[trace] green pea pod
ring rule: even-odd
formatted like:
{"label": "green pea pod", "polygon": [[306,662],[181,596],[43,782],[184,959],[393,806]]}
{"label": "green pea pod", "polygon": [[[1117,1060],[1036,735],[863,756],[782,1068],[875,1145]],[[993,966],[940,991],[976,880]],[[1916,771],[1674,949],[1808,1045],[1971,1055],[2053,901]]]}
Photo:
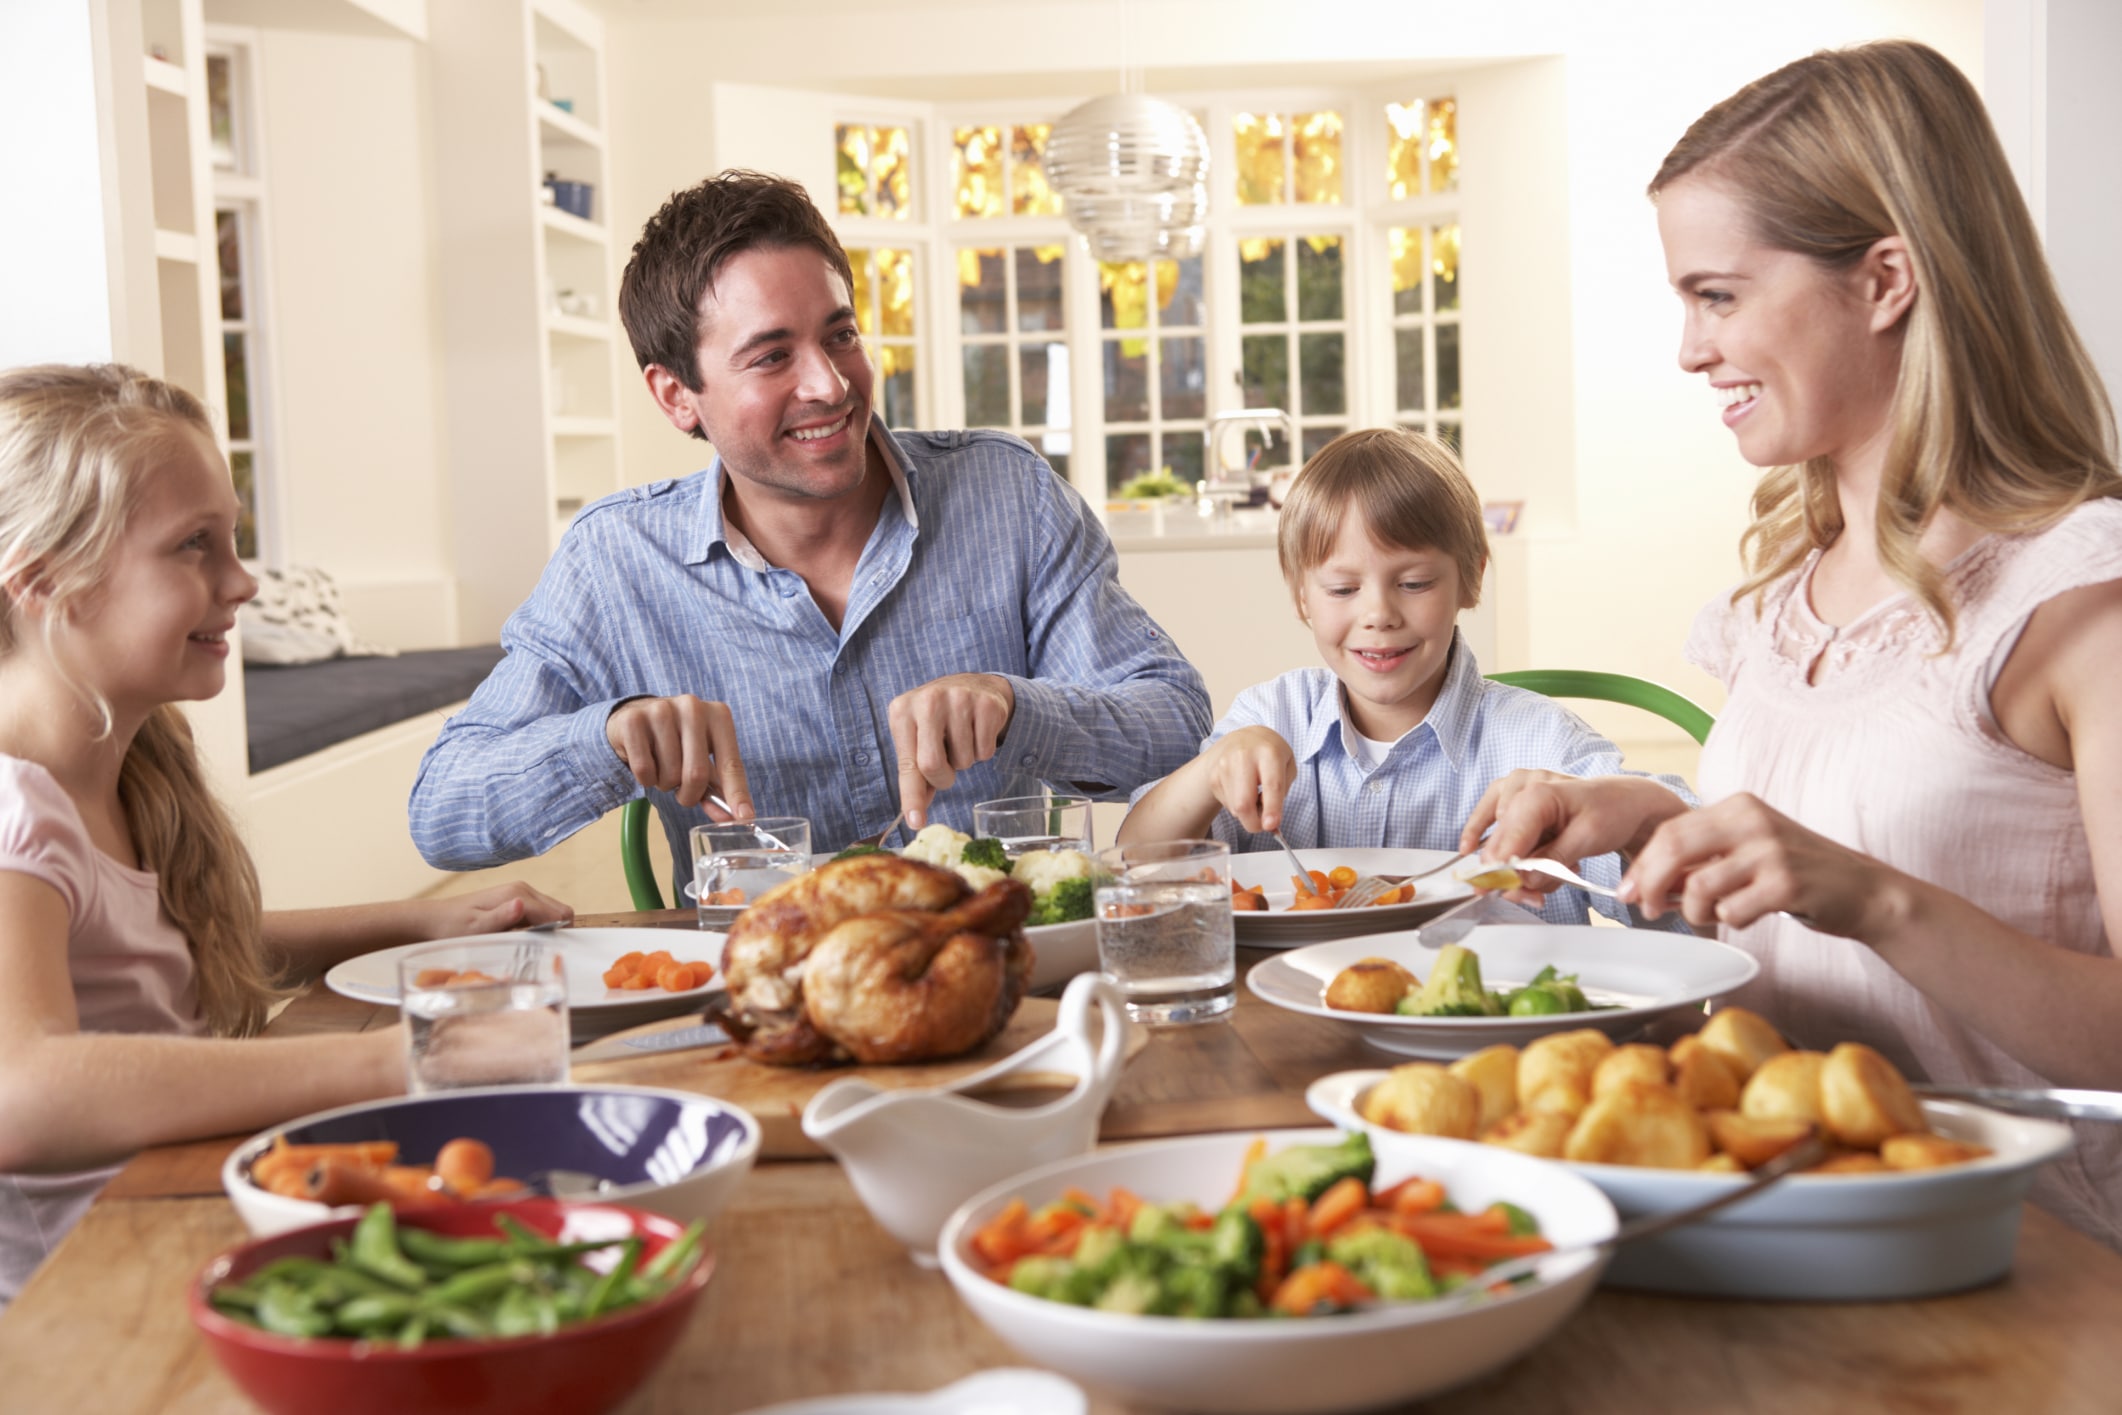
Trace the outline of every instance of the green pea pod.
{"label": "green pea pod", "polygon": [[558,1243],[506,1214],[496,1215],[496,1223],[508,1236],[508,1247],[513,1255],[537,1258],[569,1258],[615,1246],[624,1241],[618,1238],[567,1243]]}
{"label": "green pea pod", "polygon": [[402,1351],[416,1350],[425,1340],[429,1327],[428,1318],[416,1315],[404,1324],[396,1339],[397,1348]]}
{"label": "green pea pod", "polygon": [[639,1237],[631,1237],[625,1240],[625,1245],[617,1262],[611,1270],[603,1275],[592,1290],[585,1305],[584,1319],[593,1319],[616,1307],[619,1295],[624,1285],[633,1275],[638,1265],[643,1243]]}
{"label": "green pea pod", "polygon": [[702,1246],[705,1228],[704,1220],[694,1220],[679,1237],[663,1248],[641,1269],[640,1277],[652,1283],[659,1282],[666,1278],[676,1279],[688,1271],[696,1260]]}
{"label": "green pea pod", "polygon": [[433,1288],[427,1295],[433,1301],[440,1304],[479,1307],[485,1305],[510,1287],[528,1285],[536,1276],[530,1266],[517,1259],[510,1259],[484,1267],[468,1269],[453,1276]]}
{"label": "green pea pod", "polygon": [[466,1339],[484,1339],[495,1335],[491,1324],[484,1316],[465,1307],[427,1302],[422,1305],[422,1313],[432,1325],[438,1325],[454,1337]]}
{"label": "green pea pod", "polygon": [[379,1202],[369,1208],[354,1228],[350,1249],[351,1262],[358,1269],[404,1290],[418,1292],[430,1285],[426,1272],[405,1255],[398,1245],[394,1215],[387,1203]]}
{"label": "green pea pod", "polygon": [[224,1284],[211,1290],[208,1296],[209,1303],[225,1314],[255,1323],[255,1313],[262,1292],[251,1280],[241,1283]]}
{"label": "green pea pod", "polygon": [[511,1256],[509,1242],[493,1238],[452,1238],[415,1227],[402,1227],[397,1232],[398,1242],[406,1255],[425,1266],[452,1269],[476,1268],[503,1261]]}
{"label": "green pea pod", "polygon": [[511,1287],[502,1293],[492,1312],[493,1335],[504,1338],[527,1335],[538,1330],[539,1317],[530,1292],[523,1287]]}
{"label": "green pea pod", "polygon": [[316,1337],[329,1333],[333,1326],[332,1317],[318,1308],[308,1295],[284,1283],[274,1283],[266,1286],[261,1293],[255,1311],[259,1326],[278,1334],[302,1337]]}
{"label": "green pea pod", "polygon": [[339,1306],[333,1315],[336,1326],[355,1335],[369,1335],[386,1329],[397,1330],[416,1314],[417,1302],[411,1295],[402,1292],[357,1296]]}

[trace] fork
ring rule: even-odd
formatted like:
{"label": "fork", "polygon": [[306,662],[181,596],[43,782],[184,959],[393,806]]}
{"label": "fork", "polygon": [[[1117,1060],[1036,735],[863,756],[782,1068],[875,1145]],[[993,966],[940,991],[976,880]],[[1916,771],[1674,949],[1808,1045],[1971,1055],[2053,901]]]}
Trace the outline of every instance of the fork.
{"label": "fork", "polygon": [[1433,868],[1411,876],[1365,876],[1357,880],[1335,908],[1342,909],[1366,907],[1383,894],[1403,885],[1417,883],[1449,870],[1476,852],[1470,850],[1462,852]]}
{"label": "fork", "polygon": [[[776,836],[753,824],[751,828],[756,841],[770,849],[787,851],[791,848]],[[724,799],[711,792],[706,795],[706,801],[730,816],[733,823],[744,824],[737,821],[734,810]]]}
{"label": "fork", "polygon": [[[1608,898],[1619,898],[1617,890],[1590,881],[1574,870],[1554,860],[1543,858],[1513,858],[1508,865],[1515,871],[1543,874],[1577,886],[1593,894]],[[1809,928],[1817,927],[1809,916],[1791,911],[1781,910],[1775,912]]]}
{"label": "fork", "polygon": [[872,836],[851,841],[846,848],[850,849],[860,847],[881,848],[884,840],[889,837],[899,825],[905,814],[903,809],[891,819],[883,829]]}

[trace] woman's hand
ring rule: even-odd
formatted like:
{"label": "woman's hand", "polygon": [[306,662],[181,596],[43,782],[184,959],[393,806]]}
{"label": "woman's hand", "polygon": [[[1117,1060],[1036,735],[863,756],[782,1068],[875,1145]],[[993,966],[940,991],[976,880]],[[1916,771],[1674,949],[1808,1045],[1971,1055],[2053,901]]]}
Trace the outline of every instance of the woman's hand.
{"label": "woman's hand", "polygon": [[1295,757],[1287,741],[1269,727],[1251,726],[1236,730],[1215,742],[1199,759],[1209,791],[1220,806],[1229,811],[1248,832],[1267,834],[1281,825],[1283,805],[1296,773]]}
{"label": "woman's hand", "polygon": [[1664,822],[1638,854],[1621,882],[1619,897],[1653,919],[1675,906],[1692,925],[1743,927],[1778,911],[1801,916],[1817,931],[1874,942],[1890,931],[1892,915],[1906,903],[1901,873],[1801,826],[1747,793]]}
{"label": "woman's hand", "polygon": [[[1459,847],[1464,852],[1479,847],[1484,861],[1503,861],[1538,854],[1575,867],[1585,858],[1618,851],[1629,855],[1646,844],[1662,823],[1691,813],[1687,803],[1649,778],[1622,776],[1582,778],[1540,769],[1519,769],[1492,783],[1462,830]],[[1537,907],[1546,894],[1564,885],[1549,876],[1531,875],[1505,897]]]}
{"label": "woman's hand", "polygon": [[512,930],[550,922],[571,923],[575,915],[572,907],[520,882],[510,882],[475,893],[418,901],[417,936],[433,940]]}

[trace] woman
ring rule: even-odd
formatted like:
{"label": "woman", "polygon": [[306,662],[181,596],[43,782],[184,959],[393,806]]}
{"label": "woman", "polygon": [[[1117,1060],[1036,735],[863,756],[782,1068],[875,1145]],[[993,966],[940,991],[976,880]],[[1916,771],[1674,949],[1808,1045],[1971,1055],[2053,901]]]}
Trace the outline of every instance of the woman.
{"label": "woman", "polygon": [[[2107,1087],[2122,1081],[2122,973],[2111,940],[2122,935],[2122,506],[2111,406],[2058,298],[2017,188],[1973,86],[1934,50],[1900,41],[1814,55],[1755,82],[1696,121],[1651,183],[1671,279],[1687,307],[1680,364],[1708,380],[1746,460],[1768,469],[1754,495],[1746,581],[1698,619],[1689,654],[1728,684],[1729,703],[1703,752],[1699,812],[1640,779],[1573,780],[1520,772],[1493,787],[1466,828],[1467,847],[1494,821],[1485,856],[1631,854],[1622,894],[1654,916],[1673,907],[1759,957],[1763,973],[1743,999],[1810,1046],[1865,1040],[1914,1074],[1946,1082]],[[2087,1125],[2073,1154],[2042,1172],[2034,1197],[2077,1226],[2122,1247],[2122,1137]]]}

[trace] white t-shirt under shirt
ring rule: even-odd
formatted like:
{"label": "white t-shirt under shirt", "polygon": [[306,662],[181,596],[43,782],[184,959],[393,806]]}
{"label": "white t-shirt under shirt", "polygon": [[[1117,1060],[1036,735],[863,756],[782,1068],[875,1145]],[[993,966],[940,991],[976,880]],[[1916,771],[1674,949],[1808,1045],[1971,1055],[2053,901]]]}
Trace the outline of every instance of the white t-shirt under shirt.
{"label": "white t-shirt under shirt", "polygon": [[[0,754],[0,870],[33,876],[60,893],[68,913],[68,965],[81,1031],[201,1035],[207,1032],[188,941],[161,911],[156,875],[121,865],[95,846],[72,800],[41,765]],[[73,1174],[0,1175],[0,1307],[11,1301],[33,1270],[80,1217],[118,1166]]]}

